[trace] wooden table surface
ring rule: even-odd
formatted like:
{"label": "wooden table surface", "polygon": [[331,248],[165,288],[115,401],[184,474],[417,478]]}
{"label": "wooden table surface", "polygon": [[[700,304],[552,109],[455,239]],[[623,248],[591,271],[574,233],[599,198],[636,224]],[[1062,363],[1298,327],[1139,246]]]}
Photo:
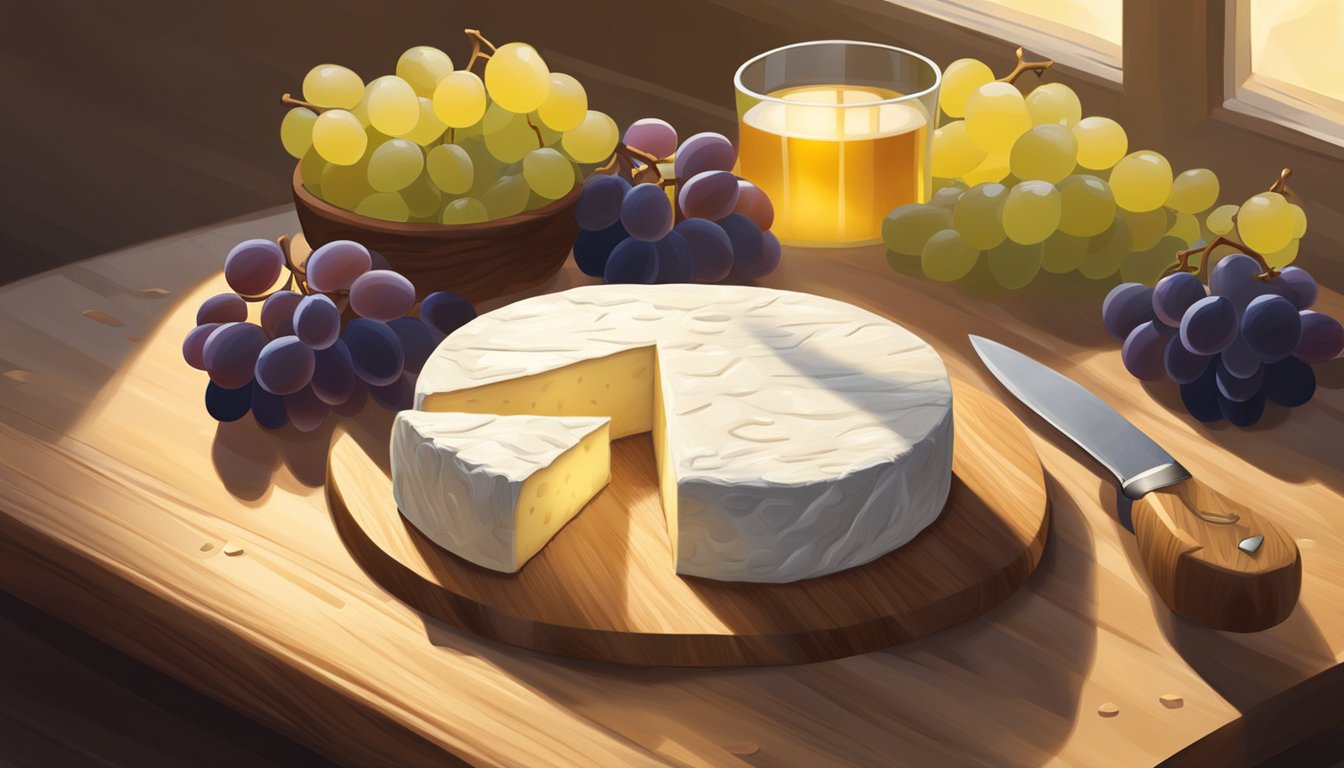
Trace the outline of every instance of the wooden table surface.
{"label": "wooden table surface", "polygon": [[[250,420],[217,426],[201,406],[205,376],[182,363],[179,345],[201,299],[225,287],[219,273],[226,250],[239,239],[296,231],[293,213],[276,210],[72,265],[0,288],[0,587],[336,759],[354,765],[443,765],[447,754],[479,765],[1125,765],[1152,765],[1239,717],[1239,713],[1344,661],[1344,360],[1322,367],[1316,400],[1293,414],[1276,409],[1253,429],[1199,425],[1180,412],[1173,384],[1143,385],[1124,373],[1115,344],[1100,328],[1097,291],[1049,280],[1029,291],[990,300],[889,270],[879,248],[786,252],[785,264],[763,284],[838,297],[892,317],[935,344],[954,375],[1006,398],[974,358],[964,334],[977,332],[1010,344],[1078,379],[1148,432],[1200,478],[1264,511],[1298,540],[1305,566],[1301,603],[1286,623],[1256,635],[1225,635],[1173,617],[1149,589],[1133,538],[1115,522],[1115,483],[1092,461],[1015,402],[1045,467],[1052,506],[1051,534],[1039,571],[1017,595],[979,619],[916,642],[856,657],[802,666],[719,670],[638,669],[563,660],[486,642],[423,617],[386,594],[355,565],[333,530],[322,487],[331,423],[311,435],[265,433]],[[370,407],[351,428],[386,431],[391,415]],[[543,290],[558,290],[587,280],[569,267]],[[1340,285],[1319,302],[1332,315],[1344,316]],[[1158,701],[1165,693],[1183,697],[1178,709]],[[1099,716],[1102,703],[1118,706],[1118,716]]]}

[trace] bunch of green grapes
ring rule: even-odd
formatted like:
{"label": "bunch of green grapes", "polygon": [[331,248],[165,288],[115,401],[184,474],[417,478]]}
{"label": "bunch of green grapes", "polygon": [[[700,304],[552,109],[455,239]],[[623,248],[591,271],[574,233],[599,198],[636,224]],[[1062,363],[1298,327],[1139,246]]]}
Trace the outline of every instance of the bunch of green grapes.
{"label": "bunch of green grapes", "polygon": [[1285,184],[1291,172],[1285,168],[1278,181],[1267,191],[1253,195],[1240,205],[1224,204],[1212,209],[1205,218],[1204,225],[1208,239],[1222,238],[1227,244],[1257,251],[1271,269],[1280,270],[1292,263],[1298,254],[1300,240],[1307,232],[1307,216]]}
{"label": "bunch of green grapes", "polygon": [[[1234,206],[1222,206],[1200,219],[1217,202],[1221,184],[1213,171],[1199,167],[1175,175],[1167,159],[1153,150],[1130,151],[1127,133],[1114,119],[1083,115],[1080,99],[1070,87],[1057,83],[1041,84],[1024,95],[1013,82],[1023,71],[1044,71],[1052,62],[1025,62],[1019,49],[1017,66],[1010,75],[997,81],[987,65],[975,59],[960,59],[946,67],[940,95],[943,118],[932,138],[931,160],[935,192],[928,203],[906,205],[893,210],[884,223],[883,238],[890,251],[903,257],[918,257],[927,277],[951,282],[968,274],[984,256],[993,279],[1007,289],[1023,288],[1041,272],[1078,273],[1092,280],[1107,280],[1118,274],[1126,281],[1153,284],[1174,261],[1178,251],[1203,244],[1230,230]],[[1292,261],[1306,220],[1300,209],[1272,190],[1250,199],[1237,219],[1254,221],[1259,244],[1269,262],[1282,267]]]}
{"label": "bunch of green grapes", "polygon": [[[620,137],[616,124],[607,114],[589,109],[585,89],[572,75],[551,72],[534,47],[517,41],[496,47],[475,30],[465,31],[474,48],[466,67],[457,70],[446,52],[426,45],[407,49],[397,61],[395,72],[366,83],[347,67],[331,64],[315,66],[303,80],[302,101],[285,96],[284,102],[293,106],[281,121],[281,140],[287,152],[300,160],[300,173],[305,189],[333,205],[381,220],[453,225],[504,219],[563,198],[579,185],[586,170],[610,158]],[[478,61],[484,63],[482,75],[473,71]]]}

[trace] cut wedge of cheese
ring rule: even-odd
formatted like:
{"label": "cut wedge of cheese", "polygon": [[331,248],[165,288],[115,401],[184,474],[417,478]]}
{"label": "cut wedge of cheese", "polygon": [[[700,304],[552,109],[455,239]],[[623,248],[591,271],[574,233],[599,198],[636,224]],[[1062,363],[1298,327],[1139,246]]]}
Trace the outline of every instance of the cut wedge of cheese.
{"label": "cut wedge of cheese", "polygon": [[[952,400],[950,382],[940,357],[928,344],[892,321],[849,304],[806,294],[747,287],[703,285],[621,286],[589,286],[528,299],[480,316],[447,338],[427,361],[417,380],[416,407],[424,411],[560,418],[610,418],[610,439],[649,431],[654,444],[662,500],[677,573],[729,581],[786,582],[825,575],[868,562],[909,541],[939,515],[950,489],[952,456]],[[421,529],[472,562],[484,562],[479,538]],[[503,531],[506,502],[482,504]]]}
{"label": "cut wedge of cheese", "polygon": [[558,418],[402,411],[394,422],[391,447],[394,497],[403,515],[437,544],[483,567],[506,572],[517,571],[533,556],[610,480],[609,420],[605,418]]}

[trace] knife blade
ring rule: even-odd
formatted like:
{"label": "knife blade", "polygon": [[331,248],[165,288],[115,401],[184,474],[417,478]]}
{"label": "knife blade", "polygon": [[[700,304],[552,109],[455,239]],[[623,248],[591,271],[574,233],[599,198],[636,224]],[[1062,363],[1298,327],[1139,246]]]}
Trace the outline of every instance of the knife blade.
{"label": "knife blade", "polygon": [[1118,478],[1124,498],[1117,506],[1121,523],[1134,535],[1152,586],[1172,610],[1215,629],[1244,632],[1259,631],[1278,624],[1291,613],[1300,595],[1301,559],[1296,543],[1284,530],[1245,505],[1199,482],[1159,445],[1086,388],[1045,365],[1000,343],[972,335],[971,344],[990,371],[1013,395],[1089,453]]}

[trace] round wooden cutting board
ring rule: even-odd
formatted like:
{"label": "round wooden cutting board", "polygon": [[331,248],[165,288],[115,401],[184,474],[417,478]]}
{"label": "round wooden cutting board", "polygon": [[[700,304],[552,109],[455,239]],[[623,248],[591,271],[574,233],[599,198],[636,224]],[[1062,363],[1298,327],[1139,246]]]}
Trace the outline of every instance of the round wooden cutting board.
{"label": "round wooden cutting board", "polygon": [[331,448],[327,486],[333,516],[344,543],[362,568],[393,595],[433,617],[491,639],[547,653],[630,665],[700,667],[811,662],[860,653],[918,638],[972,618],[1003,601],[1027,579],[1039,561],[1047,538],[1048,504],[1042,469],[1024,426],[995,398],[954,380],[954,475],[949,499],[939,519],[908,544],[868,564],[830,576],[782,585],[730,583],[676,575],[658,494],[652,445],[647,434],[612,443],[613,481],[517,574],[499,574],[468,563],[433,544],[399,514],[392,495],[387,445],[362,445],[350,433],[338,432]]}

